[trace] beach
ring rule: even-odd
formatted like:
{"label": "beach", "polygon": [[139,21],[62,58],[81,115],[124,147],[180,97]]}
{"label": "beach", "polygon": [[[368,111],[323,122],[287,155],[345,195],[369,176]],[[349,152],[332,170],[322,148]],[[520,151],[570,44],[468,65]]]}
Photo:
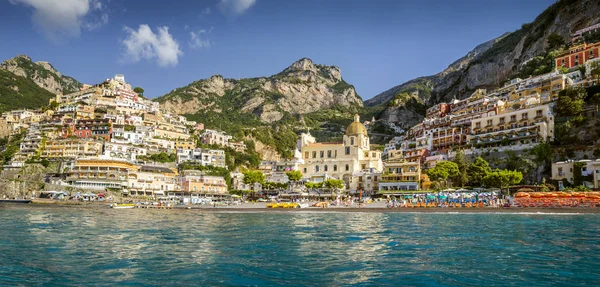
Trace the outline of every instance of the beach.
{"label": "beach", "polygon": [[[600,214],[600,208],[573,207],[569,208],[565,207],[559,208],[529,207],[525,208],[521,207],[499,208],[486,207],[482,208],[475,207],[467,208],[442,208],[438,207],[432,208],[387,208],[385,202],[381,201],[377,201],[360,207],[355,206],[347,207],[335,207],[321,208],[317,207],[295,208],[267,208],[267,202],[255,202],[241,203],[240,205],[218,206],[215,207],[207,205],[176,205],[171,210],[176,210],[180,211],[184,210],[221,213],[234,212],[238,212],[279,213],[296,213],[311,212],[318,213],[341,212],[376,213],[504,213],[525,214],[529,213],[568,214]],[[44,200],[35,199],[32,204],[22,205],[15,205],[25,207],[34,207],[47,206],[59,208],[109,208],[110,202],[88,202],[66,201]],[[308,202],[307,204],[311,205],[315,202]]]}

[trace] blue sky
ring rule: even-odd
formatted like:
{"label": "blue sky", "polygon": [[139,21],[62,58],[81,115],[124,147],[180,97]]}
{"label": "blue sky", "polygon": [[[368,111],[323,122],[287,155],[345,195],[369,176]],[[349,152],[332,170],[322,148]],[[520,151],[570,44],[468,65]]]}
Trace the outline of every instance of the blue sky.
{"label": "blue sky", "polygon": [[156,97],[196,80],[219,74],[229,78],[257,77],[278,73],[296,60],[307,56],[317,63],[339,66],[346,81],[354,85],[363,99],[368,99],[393,86],[419,76],[435,74],[479,44],[520,27],[524,23],[529,22],[555,1],[551,0],[466,0],[462,1],[432,0],[407,1],[399,0],[358,1],[352,0],[305,0],[301,1],[261,0],[152,1],[128,0],[0,0],[0,59],[8,59],[20,54],[27,54],[35,61],[49,61],[60,71],[85,83],[95,84],[117,73],[124,73],[127,81],[146,90],[146,96]]}

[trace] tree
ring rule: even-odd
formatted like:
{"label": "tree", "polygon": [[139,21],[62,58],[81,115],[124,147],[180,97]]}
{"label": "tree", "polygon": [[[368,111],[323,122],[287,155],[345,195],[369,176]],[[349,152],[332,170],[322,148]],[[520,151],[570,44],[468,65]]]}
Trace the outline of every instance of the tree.
{"label": "tree", "polygon": [[431,180],[436,181],[445,186],[447,185],[447,179],[457,177],[459,173],[458,165],[456,163],[449,161],[441,161],[436,163],[436,166],[433,168],[428,170],[427,174]]}
{"label": "tree", "polygon": [[144,90],[144,89],[140,87],[136,87],[132,90],[137,93],[141,96],[143,96]]}
{"label": "tree", "polygon": [[522,173],[518,171],[504,170],[496,169],[490,173],[484,178],[484,182],[485,182],[487,186],[496,187],[503,189],[507,188],[512,185],[518,184],[522,181],[523,177]]}
{"label": "tree", "polygon": [[246,184],[250,184],[252,185],[256,183],[263,184],[265,183],[266,179],[266,177],[262,171],[258,170],[249,170],[245,172],[244,171],[244,175],[243,182]]}
{"label": "tree", "polygon": [[327,188],[336,190],[345,188],[345,185],[343,180],[329,179],[328,179],[324,182],[324,186]]}
{"label": "tree", "polygon": [[572,116],[580,114],[583,110],[583,106],[586,104],[584,100],[587,95],[585,88],[581,87],[570,87],[559,92],[559,97],[554,109],[558,116]]}
{"label": "tree", "polygon": [[540,176],[550,172],[552,161],[553,152],[552,147],[549,143],[544,142],[539,144],[531,149],[530,154],[534,156],[534,161],[536,164],[536,171],[537,175],[536,178],[536,182],[540,182],[541,180]]}
{"label": "tree", "polygon": [[287,171],[286,174],[288,178],[288,180],[292,182],[299,181],[301,180],[303,175],[302,174],[299,170],[293,170],[291,171]]}
{"label": "tree", "polygon": [[553,33],[548,36],[546,40],[548,48],[548,52],[549,51],[560,49],[565,45],[565,41],[564,41],[563,37],[555,33]]}
{"label": "tree", "polygon": [[468,173],[469,163],[462,150],[458,150],[454,159],[453,162],[456,163],[459,171],[459,173],[455,178],[454,176],[454,181],[462,187],[464,187],[466,183],[467,185],[468,179]]}
{"label": "tree", "polygon": [[468,168],[470,184],[474,186],[480,186],[484,184],[484,179],[488,174],[492,172],[492,170],[487,161],[481,157],[477,157],[474,162]]}

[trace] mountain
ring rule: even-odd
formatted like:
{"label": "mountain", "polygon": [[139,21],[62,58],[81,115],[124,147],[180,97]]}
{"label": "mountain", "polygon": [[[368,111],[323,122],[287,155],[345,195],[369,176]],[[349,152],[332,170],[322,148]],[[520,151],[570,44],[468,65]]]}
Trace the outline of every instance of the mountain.
{"label": "mountain", "polygon": [[73,78],[63,75],[54,68],[50,63],[42,61],[34,62],[27,55],[19,55],[11,59],[5,61],[0,64],[0,69],[25,78],[29,79],[35,83],[35,84],[53,94],[66,94],[77,91],[82,87],[82,84]]}
{"label": "mountain", "polygon": [[360,108],[363,104],[361,98],[357,95],[353,86],[345,82],[342,78],[340,69],[335,66],[327,66],[315,64],[309,59],[304,58],[297,61],[281,72],[273,76],[245,79],[227,79],[217,74],[207,79],[196,81],[185,87],[176,89],[156,100],[168,111],[179,114],[192,114],[209,111],[220,113],[244,113],[256,115],[261,122],[268,123],[279,121],[287,113],[294,115],[310,113],[337,105],[344,107],[356,106]]}
{"label": "mountain", "polygon": [[508,80],[518,75],[524,69],[524,65],[536,56],[543,56],[547,53],[548,45],[546,40],[549,35],[556,34],[568,41],[571,32],[600,22],[600,1],[594,0],[559,0],[544,11],[531,23],[522,25],[517,31],[506,34],[478,46],[464,57],[456,61],[443,71],[435,75],[418,78],[394,87],[380,94],[365,102],[366,106],[388,105],[380,116],[382,120],[395,123],[405,128],[413,125],[422,119],[425,114],[418,114],[415,109],[399,105],[388,104],[397,94],[408,93],[427,106],[431,106],[440,102],[449,101],[453,98],[461,99],[468,96],[473,91],[479,88],[485,88],[490,89],[498,87]]}
{"label": "mountain", "polygon": [[17,75],[5,70],[0,69],[0,113],[3,112],[16,109],[31,108],[38,108],[48,104],[50,99],[54,97],[54,94],[40,87],[30,79]]}
{"label": "mountain", "polygon": [[188,118],[204,123],[207,128],[216,128],[228,132],[238,139],[253,140],[256,144],[257,148],[264,158],[275,159],[281,157],[291,157],[299,131],[304,131],[309,128],[318,139],[325,140],[339,137],[346,125],[352,121],[352,114],[359,111],[363,106],[362,100],[355,90],[353,86],[344,81],[339,67],[315,64],[307,57],[295,62],[280,73],[267,77],[240,79],[230,79],[215,75],[207,79],[196,81],[184,87],[178,88],[163,96],[156,99],[166,111],[184,115]]}

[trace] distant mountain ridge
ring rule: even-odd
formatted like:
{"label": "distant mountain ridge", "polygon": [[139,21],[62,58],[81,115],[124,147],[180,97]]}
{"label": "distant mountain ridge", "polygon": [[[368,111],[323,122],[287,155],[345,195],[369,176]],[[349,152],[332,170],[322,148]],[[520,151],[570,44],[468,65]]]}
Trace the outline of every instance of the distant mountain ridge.
{"label": "distant mountain ridge", "polygon": [[68,94],[79,90],[82,86],[82,84],[73,78],[68,76],[64,76],[59,72],[48,62],[43,61],[33,62],[30,57],[23,55],[19,55],[11,59],[4,61],[0,65],[0,69],[8,71],[16,75],[30,79],[40,87],[54,94]]}
{"label": "distant mountain ridge", "polygon": [[29,108],[38,108],[48,104],[50,99],[57,94],[64,94],[73,92],[78,90],[83,85],[71,77],[65,76],[58,72],[50,63],[41,61],[35,63],[27,55],[19,55],[11,59],[5,61],[0,64],[0,112],[16,109]]}
{"label": "distant mountain ridge", "polygon": [[220,75],[215,75],[207,79],[196,81],[182,88],[178,88],[163,96],[155,99],[167,110],[179,114],[192,114],[209,111],[218,113],[227,112],[254,114],[264,123],[270,123],[275,122],[283,118],[285,114],[297,115],[310,113],[336,106],[347,107],[362,107],[363,103],[352,85],[345,82],[341,75],[341,70],[336,66],[328,66],[316,64],[306,57],[295,62],[281,72],[272,76],[266,77],[239,79],[232,79],[224,78]]}

